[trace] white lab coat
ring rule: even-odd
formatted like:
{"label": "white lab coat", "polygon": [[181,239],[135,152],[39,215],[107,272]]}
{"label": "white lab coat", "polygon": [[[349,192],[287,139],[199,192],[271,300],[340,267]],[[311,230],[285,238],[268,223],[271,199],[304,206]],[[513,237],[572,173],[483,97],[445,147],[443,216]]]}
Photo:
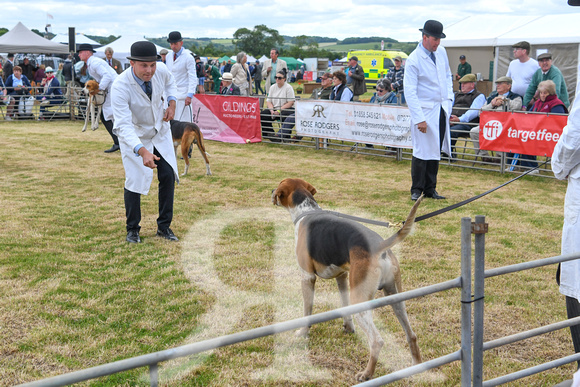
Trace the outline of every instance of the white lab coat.
{"label": "white lab coat", "polygon": [[134,148],[141,143],[151,154],[155,148],[172,167],[175,175],[176,181],[179,182],[177,164],[169,122],[163,121],[164,105],[163,95],[175,96],[176,90],[174,78],[165,65],[157,61],[157,68],[152,80],[152,96],[151,101],[134,78],[132,68],[128,69],[118,76],[113,84],[111,93],[114,116],[114,127],[113,132],[118,136],[123,165],[126,173],[125,188],[130,191],[144,195],[148,194],[153,177],[153,170],[143,165],[142,157],[134,153]]}
{"label": "white lab coat", "polygon": [[113,113],[110,94],[112,85],[117,76],[117,72],[104,61],[100,58],[98,58],[93,55],[88,58],[87,63],[87,70],[90,76],[94,78],[99,84],[99,90],[106,90],[107,94],[105,101],[102,108],[104,118],[108,121],[113,119]]}
{"label": "white lab coat", "polygon": [[[563,129],[563,133],[555,147],[551,162],[553,172],[558,179],[568,179],[568,185],[565,199],[564,212],[564,222],[562,235],[561,254],[570,254],[580,252],[580,129],[580,102],[575,102],[570,113],[566,127]],[[560,292],[566,296],[575,298],[580,302],[580,259],[561,263],[560,286]],[[576,92],[580,92],[580,84]]]}
{"label": "white lab coat", "polygon": [[[449,118],[451,112],[454,98],[451,72],[446,51],[443,47],[439,46],[435,53],[436,65],[423,49],[421,44],[411,53],[406,62],[405,68],[404,91],[406,100],[411,116],[411,127],[413,150],[413,156],[423,160],[440,160],[441,150],[450,156],[451,153]],[[444,110],[446,115],[446,129],[442,149],[439,146],[439,118],[441,106]],[[427,123],[427,133],[421,133],[417,128],[417,124],[424,121]]]}
{"label": "white lab coat", "polygon": [[190,50],[184,49],[183,50],[175,62],[173,61],[174,54],[171,50],[166,57],[166,65],[173,75],[177,88],[177,94],[174,96],[177,98],[176,107],[175,119],[181,121],[192,122],[192,112],[190,108],[185,106],[185,100],[188,94],[195,94],[199,82],[197,76],[195,60]]}

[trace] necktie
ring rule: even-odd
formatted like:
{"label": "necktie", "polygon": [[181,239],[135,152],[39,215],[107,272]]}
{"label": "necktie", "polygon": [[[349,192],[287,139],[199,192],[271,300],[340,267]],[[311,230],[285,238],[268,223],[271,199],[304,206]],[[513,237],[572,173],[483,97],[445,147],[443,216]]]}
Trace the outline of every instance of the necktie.
{"label": "necktie", "polygon": [[430,57],[435,64],[436,64],[436,60],[435,56],[433,52],[431,52],[430,55]]}
{"label": "necktie", "polygon": [[151,83],[150,81],[146,81],[144,82],[145,86],[145,91],[150,100],[151,100],[152,90]]}
{"label": "necktie", "polygon": [[112,64],[112,60],[109,60],[109,64],[112,68],[113,67]]}
{"label": "necktie", "polygon": [[177,55],[178,54],[174,53],[174,59],[172,60],[176,61],[177,57]]}

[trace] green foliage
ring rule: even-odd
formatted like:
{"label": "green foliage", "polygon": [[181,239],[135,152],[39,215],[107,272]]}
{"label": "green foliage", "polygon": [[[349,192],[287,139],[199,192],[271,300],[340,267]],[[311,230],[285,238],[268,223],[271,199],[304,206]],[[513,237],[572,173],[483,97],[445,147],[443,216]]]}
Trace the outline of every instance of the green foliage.
{"label": "green foliage", "polygon": [[256,25],[252,31],[246,28],[239,28],[234,34],[234,43],[236,50],[258,55],[260,53],[269,53],[272,48],[279,47],[283,44],[284,40],[279,34],[277,30],[268,28],[266,25]]}

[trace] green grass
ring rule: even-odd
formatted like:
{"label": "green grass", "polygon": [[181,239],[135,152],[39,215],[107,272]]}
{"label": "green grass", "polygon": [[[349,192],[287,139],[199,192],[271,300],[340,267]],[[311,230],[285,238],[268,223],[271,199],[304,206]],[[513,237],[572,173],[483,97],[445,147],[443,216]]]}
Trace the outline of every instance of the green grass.
{"label": "green grass", "polygon": [[[154,179],[150,195],[142,197],[142,245],[128,245],[125,240],[123,193],[124,174],[119,154],[103,154],[112,141],[102,127],[97,131],[81,133],[81,122],[0,122],[0,222],[0,281],[2,288],[0,299],[0,384],[13,385],[300,317],[301,313],[300,275],[292,252],[294,233],[288,213],[271,204],[270,193],[284,177],[301,177],[317,187],[317,201],[325,208],[391,222],[403,221],[409,209],[410,163],[376,157],[267,144],[237,145],[207,141],[214,176],[207,177],[200,157],[194,153],[189,173],[176,188],[173,229],[181,241],[173,244],[155,237],[157,210],[157,185]],[[460,272],[460,218],[484,214],[490,227],[486,239],[486,268],[497,267],[559,254],[565,183],[552,179],[526,177],[467,206],[419,223],[414,233],[395,249],[401,263],[405,291],[455,278]],[[353,375],[364,367],[368,353],[365,337],[343,334],[340,320],[314,326],[308,339],[297,339],[291,332],[216,350],[199,357],[161,364],[161,386],[279,386],[340,386],[354,384]],[[564,303],[554,279],[555,266],[486,280],[486,341],[566,318]],[[425,361],[460,349],[460,293],[455,290],[406,302],[410,319]],[[568,330],[563,330],[485,353],[485,380],[574,353]],[[505,182],[506,177],[496,173],[440,166],[438,191],[449,198],[445,201],[425,200],[418,212],[424,214],[465,199]],[[376,310],[374,320],[386,342],[375,377],[411,364],[405,337],[391,309]],[[457,386],[460,381],[460,364],[448,365],[417,379],[398,382],[397,386]],[[148,385],[147,370],[139,369],[84,383],[92,386]],[[318,280],[315,313],[339,306],[335,282]],[[570,376],[575,368],[570,365],[530,377],[512,385],[553,385]],[[376,228],[385,237],[393,231]]]}

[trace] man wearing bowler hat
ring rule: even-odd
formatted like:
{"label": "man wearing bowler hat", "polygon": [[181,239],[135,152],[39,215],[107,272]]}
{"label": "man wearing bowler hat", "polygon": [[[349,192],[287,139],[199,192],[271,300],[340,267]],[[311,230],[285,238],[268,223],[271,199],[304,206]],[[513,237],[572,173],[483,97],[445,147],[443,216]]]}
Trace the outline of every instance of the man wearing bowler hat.
{"label": "man wearing bowler hat", "polygon": [[454,97],[451,72],[446,51],[440,44],[440,40],[445,37],[442,24],[434,20],[427,20],[422,30],[422,40],[406,61],[404,89],[406,100],[411,116],[411,130],[413,149],[413,154],[411,170],[412,183],[411,192],[411,200],[417,200],[422,193],[427,197],[435,199],[446,199],[436,191],[438,167],[442,151],[450,156],[451,152],[449,121]]}
{"label": "man wearing bowler hat", "polygon": [[196,91],[198,85],[198,81],[195,61],[191,51],[184,48],[181,33],[177,31],[170,32],[167,40],[170,44],[171,50],[166,57],[166,64],[168,68],[174,76],[177,88],[177,99],[175,119],[181,121],[192,122],[193,118],[191,107],[190,107],[192,98]]}
{"label": "man wearing bowler hat", "polygon": [[92,45],[85,43],[80,45],[77,51],[80,59],[86,64],[89,75],[95,79],[99,84],[99,89],[105,91],[105,100],[102,107],[100,119],[112,138],[114,142],[111,148],[104,151],[106,153],[111,153],[119,150],[119,142],[117,137],[113,132],[113,113],[111,105],[111,99],[110,94],[112,85],[117,76],[117,72],[103,60],[93,56],[94,52]]}
{"label": "man wearing bowler hat", "polygon": [[[173,216],[174,186],[178,180],[177,165],[169,122],[174,118],[176,106],[176,85],[172,75],[165,65],[159,62],[155,45],[147,41],[138,41],[131,46],[130,69],[118,76],[112,87],[112,103],[114,115],[114,130],[119,138],[123,164],[126,176],[124,191],[124,198],[126,213],[127,242],[137,243],[141,241],[139,236],[141,215],[140,204],[140,195],[148,194],[153,177],[153,170],[156,169],[159,182],[159,216],[157,220],[157,235],[171,241],[178,240],[170,228]],[[164,94],[167,98],[168,105],[165,110]]]}

